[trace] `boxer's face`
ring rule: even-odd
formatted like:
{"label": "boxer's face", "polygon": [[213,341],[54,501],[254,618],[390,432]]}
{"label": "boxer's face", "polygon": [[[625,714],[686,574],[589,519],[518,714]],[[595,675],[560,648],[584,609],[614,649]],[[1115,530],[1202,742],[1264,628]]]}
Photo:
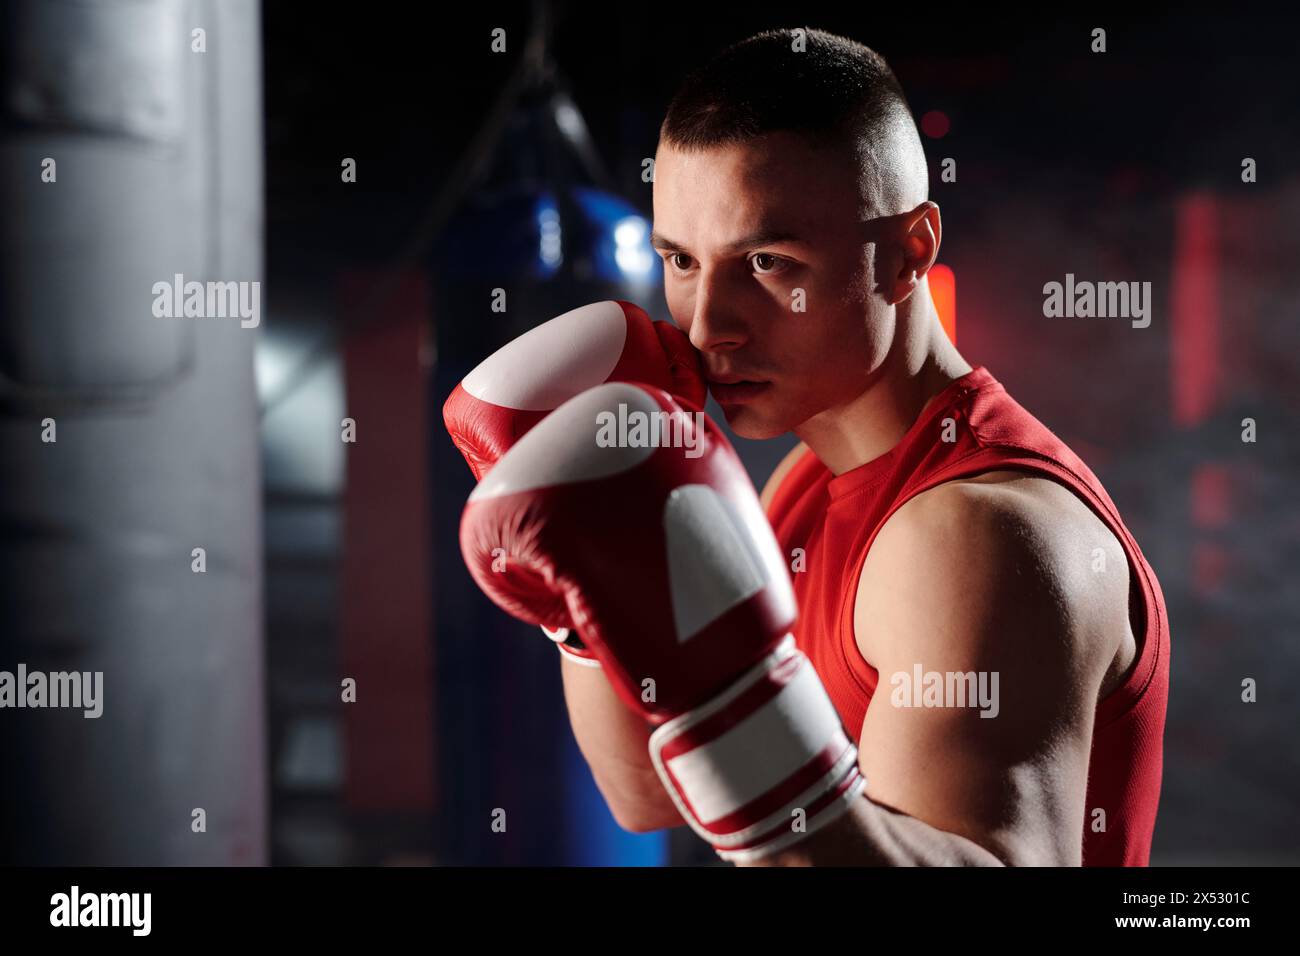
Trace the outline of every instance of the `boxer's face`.
{"label": "boxer's face", "polygon": [[[657,152],[653,191],[654,245],[664,262],[666,299],[673,318],[701,352],[712,392],[736,433],[746,438],[770,438],[785,433],[824,411],[842,406],[862,393],[890,347],[894,310],[873,289],[871,249],[862,239],[859,223],[865,217],[852,158],[814,147],[792,133],[773,133],[744,144],[684,153],[662,144]],[[728,388],[716,379],[740,379],[761,384]]]}

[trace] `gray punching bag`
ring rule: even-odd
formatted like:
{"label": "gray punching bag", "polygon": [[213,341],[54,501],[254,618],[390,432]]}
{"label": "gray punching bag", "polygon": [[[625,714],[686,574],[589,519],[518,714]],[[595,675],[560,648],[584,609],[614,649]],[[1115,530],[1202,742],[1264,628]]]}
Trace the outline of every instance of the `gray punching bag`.
{"label": "gray punching bag", "polygon": [[[0,680],[9,675],[0,715],[0,863],[41,865],[263,865],[267,858],[258,419],[253,360],[262,268],[262,188],[260,11],[256,0],[12,0],[3,6],[0,171]],[[206,289],[206,315],[156,315],[177,275]],[[98,709],[48,706],[73,700],[75,675],[88,696],[99,679]],[[236,317],[214,317],[224,302],[251,306]],[[35,673],[49,676],[43,707]]]}

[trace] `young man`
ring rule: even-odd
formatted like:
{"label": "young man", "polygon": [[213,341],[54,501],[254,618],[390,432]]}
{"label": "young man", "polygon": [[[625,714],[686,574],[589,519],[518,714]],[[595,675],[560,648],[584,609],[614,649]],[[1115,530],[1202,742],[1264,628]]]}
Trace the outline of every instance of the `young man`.
{"label": "young man", "polygon": [[[793,573],[800,618],[794,630],[857,744],[867,792],[851,813],[766,862],[782,864],[867,863],[1147,864],[1158,799],[1169,657],[1167,618],[1156,579],[1097,480],[1069,450],[1011,400],[989,373],[966,363],[940,327],[926,280],[942,239],[939,208],[929,200],[926,160],[901,88],[881,57],[857,43],[811,30],[800,52],[793,31],[775,31],[733,46],[685,84],[667,111],[655,164],[653,244],[665,261],[666,296],[673,318],[702,356],[709,387],[737,435],[768,439],[792,430],[802,441],[774,472],[761,497]],[[564,661],[565,684],[574,730],[617,817],[631,829],[646,830],[682,822],[643,755],[646,730],[615,698],[601,672]],[[1000,708],[893,706],[890,686],[908,687],[919,663],[923,673],[998,674]]]}
{"label": "young man", "polygon": [[[689,823],[729,860],[772,865],[1145,865],[1159,796],[1169,652],[1165,607],[1154,575],[1097,479],[1073,453],[1010,398],[986,369],[970,367],[942,332],[926,282],[943,236],[938,206],[927,199],[926,161],[901,88],[881,57],[859,44],[817,31],[773,31],[734,45],[684,84],[665,117],[655,165],[653,242],[665,262],[666,299],[732,429],[748,439],[794,433],[802,440],[770,478],[761,499],[798,599],[794,625],[772,575],[742,619],[732,610],[684,628],[681,611],[735,586],[735,568],[718,570],[673,541],[695,535],[694,550],[750,551],[760,569],[767,527],[756,527],[724,461],[721,475],[678,461],[670,477],[631,483],[645,455],[611,465],[574,437],[576,398],[537,427],[549,433],[505,456],[472,497],[461,539],[478,581],[508,611],[545,624],[576,623],[604,667],[567,652],[561,664],[572,726],[601,790],[622,826],[641,831]],[[677,407],[667,393],[696,404],[680,343],[658,325],[659,346],[630,317],[614,316],[611,358],[583,362],[588,381],[646,381],[668,392],[592,389],[584,415],[627,398],[652,411]],[[525,427],[500,422],[501,407],[554,408],[559,401],[520,393],[518,369],[494,358],[496,372],[466,378],[471,412],[449,413],[448,423],[467,457],[492,463]],[[601,538],[601,497],[651,514],[629,519],[649,556],[622,550],[629,535]],[[506,586],[483,570],[502,547],[532,569]],[[650,671],[678,701],[645,705],[636,681]],[[674,525],[685,487],[718,501]],[[741,514],[739,543],[711,549],[712,535],[732,536],[725,514]],[[485,430],[510,436],[486,453],[467,450]],[[571,331],[530,354],[554,354],[578,337]],[[739,714],[733,704],[763,692],[770,697]],[[581,486],[589,516],[564,494]],[[677,617],[644,624],[666,602]],[[720,648],[739,657],[730,671],[716,661]],[[819,682],[791,677],[809,660]],[[537,374],[568,382],[573,369],[559,368]],[[797,650],[775,644],[788,627]]]}

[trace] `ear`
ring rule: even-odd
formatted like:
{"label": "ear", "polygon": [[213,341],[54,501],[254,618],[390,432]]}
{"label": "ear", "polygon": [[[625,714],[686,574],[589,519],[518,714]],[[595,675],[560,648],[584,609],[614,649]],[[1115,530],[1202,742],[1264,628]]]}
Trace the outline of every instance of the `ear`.
{"label": "ear", "polygon": [[936,261],[941,232],[938,204],[927,200],[916,207],[907,217],[904,224],[907,234],[903,244],[904,256],[888,298],[889,304],[896,305],[909,297]]}

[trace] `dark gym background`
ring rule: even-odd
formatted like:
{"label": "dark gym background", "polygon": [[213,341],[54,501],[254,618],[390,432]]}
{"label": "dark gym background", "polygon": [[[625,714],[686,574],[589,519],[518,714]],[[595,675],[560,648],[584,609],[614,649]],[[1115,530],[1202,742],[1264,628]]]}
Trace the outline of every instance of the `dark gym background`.
{"label": "dark gym background", "polygon": [[[441,427],[441,401],[465,373],[504,342],[551,316],[602,297],[629,298],[665,318],[659,264],[646,245],[651,189],[641,178],[665,107],[682,75],[726,44],[768,27],[810,25],[844,34],[881,51],[897,73],[919,120],[945,228],[940,261],[954,282],[957,343],[1084,457],[1105,482],[1160,577],[1173,623],[1172,682],[1153,864],[1297,863],[1297,711],[1300,400],[1300,127],[1294,15],[1232,9],[1020,14],[977,8],[535,3],[443,7],[426,23],[418,5],[315,6],[270,0],[10,0],[3,4],[0,181],[0,667],[105,671],[105,714],[96,721],[61,711],[0,711],[3,860],[23,864],[694,864],[713,859],[688,830],[632,836],[614,825],[572,741],[552,646],[480,595],[461,563],[455,527],[473,479]],[[263,280],[261,326],[151,318],[147,288],[178,271],[199,279]],[[1042,285],[1066,275],[1153,283],[1153,323],[1042,317]],[[758,485],[794,439],[736,443]],[[58,184],[40,182],[42,158],[58,159]],[[192,548],[208,550],[207,574],[191,572]],[[1089,52],[1094,27],[1107,30],[1107,53]],[[947,157],[958,161],[957,183],[937,178]],[[206,29],[207,53],[191,52],[193,28]],[[40,441],[45,418],[58,422],[58,443]],[[1258,703],[1241,702],[1244,679],[1258,682]],[[1241,181],[1244,158],[1257,161],[1258,182]],[[344,418],[356,421],[356,443],[340,441]],[[492,290],[506,290],[508,311],[492,311]],[[356,160],[356,182],[341,181],[344,159]],[[339,699],[347,678],[356,680],[356,702]]]}

